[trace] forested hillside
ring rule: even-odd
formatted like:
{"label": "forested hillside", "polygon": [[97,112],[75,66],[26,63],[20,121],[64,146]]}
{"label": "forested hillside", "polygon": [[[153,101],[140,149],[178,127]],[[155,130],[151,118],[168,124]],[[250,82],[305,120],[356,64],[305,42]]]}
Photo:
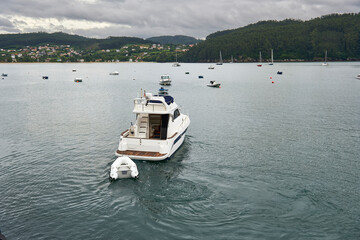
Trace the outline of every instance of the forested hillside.
{"label": "forested hillside", "polygon": [[310,61],[324,59],[324,51],[328,50],[328,60],[360,60],[360,14],[332,14],[305,21],[295,20],[273,21],[263,21],[237,29],[218,32],[209,35],[205,41],[192,48],[189,52],[182,56],[182,61],[197,62],[216,62],[219,58],[219,52],[221,49],[223,59],[230,60],[232,55],[236,61],[257,61],[259,58],[259,52],[262,52],[263,59],[269,59],[271,50],[274,49],[274,58],[277,60],[291,60],[293,59]]}
{"label": "forested hillside", "polygon": [[72,35],[60,32],[56,33],[49,34],[49,33],[40,32],[38,33],[12,34],[0,34],[0,48],[4,49],[15,48],[21,48],[27,46],[34,46],[48,44],[65,45],[69,45],[83,49],[91,48],[94,49],[120,48],[127,44],[132,44],[153,43],[150,41],[139,38],[131,37],[111,37],[104,39],[100,39],[88,38],[76,35]]}
{"label": "forested hillside", "polygon": [[201,41],[197,39],[192,37],[181,35],[177,35],[173,36],[163,36],[153,37],[146,39],[157,43],[164,44],[175,44],[173,45],[182,44],[194,44],[199,42]]}

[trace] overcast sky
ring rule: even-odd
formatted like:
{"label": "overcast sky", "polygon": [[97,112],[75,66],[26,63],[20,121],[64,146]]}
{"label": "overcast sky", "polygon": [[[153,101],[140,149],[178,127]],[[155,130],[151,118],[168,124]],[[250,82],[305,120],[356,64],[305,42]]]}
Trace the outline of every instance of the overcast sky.
{"label": "overcast sky", "polygon": [[0,33],[20,33],[44,31],[50,33],[59,31],[88,37],[105,38],[109,36],[129,36],[145,38],[166,35],[186,35],[198,38],[204,38],[211,33],[218,31],[246,26],[251,23],[255,23],[261,20],[282,20],[288,18],[306,20],[332,13],[355,13],[360,12],[360,0],[0,0]]}

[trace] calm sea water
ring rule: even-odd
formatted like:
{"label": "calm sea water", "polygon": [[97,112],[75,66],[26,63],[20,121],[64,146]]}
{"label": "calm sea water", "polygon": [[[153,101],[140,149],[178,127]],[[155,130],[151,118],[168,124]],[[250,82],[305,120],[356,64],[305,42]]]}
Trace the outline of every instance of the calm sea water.
{"label": "calm sea water", "polygon": [[[209,71],[208,64],[185,64],[175,69],[171,64],[141,63],[63,64],[0,64],[0,71],[9,74],[0,83],[0,230],[9,239],[360,239],[360,81],[354,77],[360,73],[360,63],[331,63],[326,68],[317,63],[278,63],[260,68],[253,64],[225,64]],[[118,144],[119,134],[127,128],[134,119],[132,100],[143,90],[157,93],[159,76],[167,73],[173,78],[173,84],[168,90],[192,121],[183,145],[171,159],[161,162],[136,161],[140,174],[139,180],[125,179],[110,183],[108,177],[111,164],[116,158],[114,154]],[[220,90],[205,87],[211,79],[222,83]],[[83,83],[74,83],[74,77],[83,77]],[[119,76],[109,76],[112,71],[120,72]],[[49,80],[43,80],[42,75],[49,75]],[[283,75],[276,75],[277,70],[283,71]]]}

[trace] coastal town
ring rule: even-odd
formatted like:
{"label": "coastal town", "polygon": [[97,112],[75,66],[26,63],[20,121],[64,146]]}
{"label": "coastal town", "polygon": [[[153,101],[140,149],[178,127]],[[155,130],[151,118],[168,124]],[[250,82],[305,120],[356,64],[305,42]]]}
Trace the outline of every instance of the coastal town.
{"label": "coastal town", "polygon": [[27,46],[24,48],[14,49],[0,49],[0,62],[14,63],[19,62],[123,62],[127,61],[134,62],[164,62],[175,61],[175,57],[176,53],[180,54],[187,51],[195,44],[170,45],[154,44],[129,44],[117,49],[102,49],[98,50],[90,49],[86,50],[73,47],[70,45],[61,45],[45,44],[38,46]]}

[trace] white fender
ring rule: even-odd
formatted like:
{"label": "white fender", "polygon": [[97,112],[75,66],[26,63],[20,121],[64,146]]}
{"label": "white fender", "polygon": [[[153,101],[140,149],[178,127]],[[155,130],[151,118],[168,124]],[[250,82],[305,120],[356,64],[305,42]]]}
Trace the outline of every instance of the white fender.
{"label": "white fender", "polygon": [[133,164],[130,169],[131,171],[131,176],[134,178],[138,178],[139,173],[137,169],[137,167],[134,162],[134,166]]}

